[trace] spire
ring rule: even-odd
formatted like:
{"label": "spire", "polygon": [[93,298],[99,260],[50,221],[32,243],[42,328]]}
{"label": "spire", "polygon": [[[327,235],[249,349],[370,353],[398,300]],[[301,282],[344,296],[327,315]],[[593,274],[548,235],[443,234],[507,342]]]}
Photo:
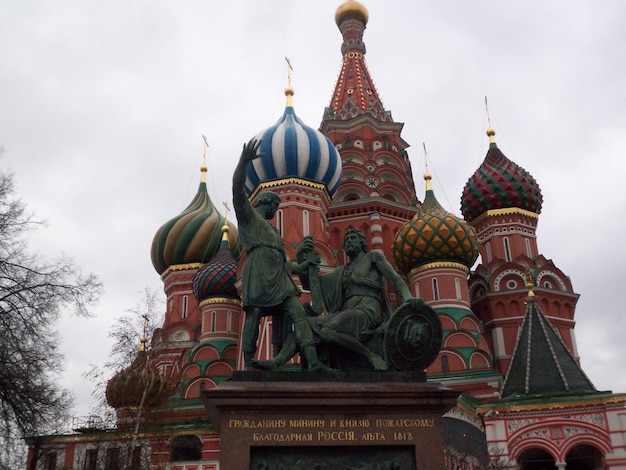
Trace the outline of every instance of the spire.
{"label": "spire", "polygon": [[424,153],[425,165],[425,170],[424,179],[426,183],[426,192],[433,192],[432,183],[431,184],[432,176],[428,170],[428,157],[426,147],[424,141],[423,144]]}
{"label": "spire", "polygon": [[288,84],[284,91],[286,98],[286,107],[293,107],[293,102],[292,98],[295,92],[295,91],[291,84],[291,72],[293,68],[289,59],[289,58],[285,57],[288,67],[287,71],[288,79]]}
{"label": "spire", "polygon": [[497,148],[497,146],[495,140],[495,130],[492,126],[490,116],[488,105],[487,96],[485,96],[485,105],[488,123],[488,128],[486,132],[487,136],[489,137],[490,147],[491,148]]}
{"label": "spire", "polygon": [[531,274],[527,271],[527,285],[529,289],[529,294],[526,298],[526,312],[517,341],[509,369],[505,378],[501,394],[502,399],[516,400],[522,398],[534,398],[538,395],[589,392],[596,392],[595,387],[582,370],[562,340],[541,310],[532,291],[533,283]]}
{"label": "spire", "polygon": [[228,214],[230,210],[227,202],[225,201],[223,202],[224,208],[224,223],[222,227],[222,239],[220,248],[229,248],[229,237]]}
{"label": "spire", "polygon": [[140,343],[139,352],[144,352],[146,351],[147,333],[147,327],[149,319],[147,314],[143,314],[142,317],[144,321],[143,322],[143,333],[141,338],[140,339]]}
{"label": "spire", "polygon": [[373,115],[378,121],[393,122],[390,112],[385,111],[365,63],[364,57],[366,50],[363,40],[363,35],[368,19],[367,9],[361,3],[351,0],[347,0],[337,9],[335,19],[343,37],[341,49],[343,57],[342,67],[326,114],[340,120],[346,120],[367,113]]}
{"label": "spire", "polygon": [[202,136],[204,142],[203,151],[203,162],[201,166],[201,183],[205,183],[206,185],[206,175],[208,168],[206,162],[206,156],[209,145],[206,137],[203,133]]}

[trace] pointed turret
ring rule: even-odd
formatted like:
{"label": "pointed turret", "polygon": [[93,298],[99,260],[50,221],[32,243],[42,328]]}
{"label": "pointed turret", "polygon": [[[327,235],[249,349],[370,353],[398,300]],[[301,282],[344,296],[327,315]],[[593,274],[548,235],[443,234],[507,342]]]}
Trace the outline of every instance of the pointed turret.
{"label": "pointed turret", "polygon": [[341,238],[344,230],[355,225],[355,220],[359,220],[371,248],[383,250],[388,259],[392,260],[391,247],[394,235],[404,222],[413,216],[419,203],[416,196],[410,161],[406,150],[409,146],[401,137],[403,123],[393,121],[390,111],[385,110],[365,62],[365,46],[362,38],[369,18],[368,10],[358,1],[347,0],[336,11],[335,20],[343,39],[341,46],[342,60],[341,69],[329,105],[325,110],[320,130],[330,139],[339,151],[343,165],[343,177],[328,214],[329,222],[337,229],[331,230],[331,244],[341,246]]}
{"label": "pointed turret", "polygon": [[365,113],[369,114],[377,120],[387,122],[392,122],[391,113],[385,110],[372,80],[365,62],[366,49],[363,40],[363,34],[369,17],[367,9],[357,1],[348,0],[336,10],[335,20],[343,36],[343,41],[341,48],[343,59],[342,67],[331,100],[330,106],[327,108],[325,118],[341,120],[349,119]]}
{"label": "pointed turret", "polygon": [[531,272],[527,272],[527,285],[529,292],[526,298],[526,309],[524,318],[507,375],[504,382],[501,394],[502,399],[512,398],[517,399],[526,397],[531,398],[539,395],[569,393],[595,392],[596,388],[587,377],[561,338],[543,313],[537,302],[537,298],[532,289],[533,285]]}

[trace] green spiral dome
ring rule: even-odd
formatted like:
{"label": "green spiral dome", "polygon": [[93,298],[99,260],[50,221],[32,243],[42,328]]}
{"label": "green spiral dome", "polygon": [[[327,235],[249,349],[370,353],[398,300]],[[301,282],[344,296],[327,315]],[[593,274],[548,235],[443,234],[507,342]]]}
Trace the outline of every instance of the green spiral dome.
{"label": "green spiral dome", "polygon": [[[154,268],[160,275],[171,266],[195,263],[205,264],[216,254],[220,247],[222,235],[221,227],[225,224],[225,218],[217,211],[208,194],[205,179],[206,166],[202,165],[202,180],[194,198],[188,206],[178,215],[174,217],[160,227],[154,236],[151,251],[151,257]],[[236,259],[240,257],[240,251],[237,245],[237,230],[235,226],[228,222],[231,251]]]}

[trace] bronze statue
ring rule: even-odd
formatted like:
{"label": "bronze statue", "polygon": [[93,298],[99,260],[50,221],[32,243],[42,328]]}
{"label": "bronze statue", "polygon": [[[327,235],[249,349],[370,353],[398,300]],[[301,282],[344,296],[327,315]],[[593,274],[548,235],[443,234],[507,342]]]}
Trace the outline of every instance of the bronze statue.
{"label": "bronze statue", "polygon": [[[328,314],[308,318],[317,340],[320,345],[328,344],[337,345],[365,358],[374,370],[386,370],[388,365],[382,354],[381,330],[390,317],[391,312],[386,298],[384,279],[388,280],[403,300],[413,311],[423,308],[423,301],[417,298],[413,298],[406,284],[380,251],[368,251],[365,237],[360,230],[352,228],[347,230],[344,235],[343,249],[350,259],[347,264],[319,277],[322,296]],[[290,336],[276,358],[266,361],[252,360],[252,366],[260,369],[277,370],[297,352],[297,343]],[[304,240],[301,250],[312,254],[311,240]],[[365,345],[371,340],[377,340],[378,346]],[[306,272],[302,270],[303,284],[307,285]],[[334,361],[330,357],[332,366],[338,366]],[[339,369],[350,368],[340,364]]]}
{"label": "bronze statue", "polygon": [[299,300],[300,291],[292,279],[291,273],[297,274],[307,269],[313,261],[308,260],[298,264],[290,262],[286,259],[282,237],[276,228],[269,223],[278,208],[280,201],[279,196],[269,191],[260,193],[253,209],[244,191],[247,165],[253,160],[263,155],[257,153],[261,142],[253,140],[244,146],[233,176],[233,202],[238,224],[239,240],[247,254],[242,274],[242,306],[246,313],[243,332],[242,347],[244,354],[244,366],[246,370],[251,370],[251,361],[256,350],[260,317],[270,315],[288,315],[293,323],[296,343],[306,360],[310,370],[327,369],[318,359],[312,331],[306,317],[305,311]]}

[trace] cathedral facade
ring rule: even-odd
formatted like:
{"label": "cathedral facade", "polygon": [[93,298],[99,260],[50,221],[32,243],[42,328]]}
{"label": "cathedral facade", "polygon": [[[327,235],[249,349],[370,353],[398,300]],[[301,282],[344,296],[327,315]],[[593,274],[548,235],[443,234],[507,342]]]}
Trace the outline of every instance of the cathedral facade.
{"label": "cathedral facade", "polygon": [[[283,238],[286,258],[295,260],[304,237],[313,238],[322,274],[347,262],[342,247],[344,232],[357,227],[366,237],[369,250],[380,250],[406,281],[411,293],[435,309],[441,321],[444,339],[437,358],[426,370],[427,379],[459,392],[458,404],[445,415],[447,468],[511,468],[626,469],[626,395],[597,391],[580,367],[574,332],[577,295],[568,276],[540,251],[536,231],[542,204],[541,187],[528,171],[505,156],[497,146],[494,128],[487,129],[486,156],[461,190],[461,218],[439,204],[426,172],[426,194],[416,194],[407,143],[401,138],[403,123],[395,122],[384,106],[365,62],[364,34],[369,13],[361,3],[349,0],[336,9],[335,20],[341,34],[342,65],[332,96],[317,130],[307,125],[296,114],[292,86],[285,88],[286,107],[279,121],[250,138],[260,140],[262,157],[248,167],[245,190],[253,204],[262,189],[279,194],[281,205],[272,222]],[[164,223],[154,235],[151,251],[152,264],[164,284],[166,319],[151,339],[143,342],[134,364],[110,379],[107,389],[107,402],[116,409],[118,421],[115,429],[84,428],[65,436],[47,436],[30,441],[30,468],[102,470],[121,468],[161,470],[218,470],[220,466],[220,437],[207,416],[202,393],[219,385],[245,366],[241,338],[244,321],[239,277],[247,255],[239,249],[237,228],[209,199],[203,165],[197,194],[185,209]],[[277,332],[286,327],[278,318],[261,319],[256,356],[260,359],[272,358],[280,344]],[[390,287],[386,293],[393,308],[403,301]],[[286,368],[299,368],[296,357]],[[310,293],[304,290],[302,300],[310,300]]]}

